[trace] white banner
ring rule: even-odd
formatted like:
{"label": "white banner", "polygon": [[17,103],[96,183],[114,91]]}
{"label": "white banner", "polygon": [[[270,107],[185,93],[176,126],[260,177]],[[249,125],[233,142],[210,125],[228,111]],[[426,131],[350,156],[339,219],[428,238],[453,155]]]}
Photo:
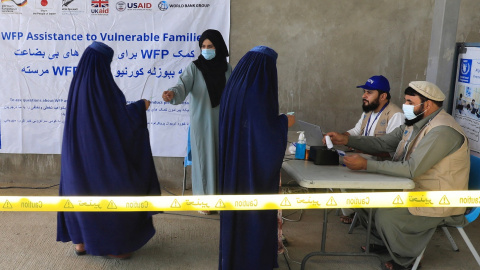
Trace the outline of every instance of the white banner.
{"label": "white banner", "polygon": [[173,0],[167,1],[151,0],[147,1],[77,0],[2,0],[1,4],[0,75],[1,80],[0,109],[0,153],[25,153],[60,154],[66,106],[70,82],[83,51],[94,41],[103,42],[112,47],[115,52],[111,67],[115,80],[124,93],[129,103],[143,98],[151,100],[152,104],[147,112],[153,156],[185,157],[189,114],[188,98],[182,105],[175,106],[162,102],[161,93],[176,83],[183,69],[200,54],[198,42],[202,32],[207,29],[216,29],[221,32],[228,47],[230,26],[230,0]]}
{"label": "white banner", "polygon": [[465,53],[459,53],[458,58],[455,86],[455,93],[452,114],[456,120],[463,128],[469,140],[470,149],[475,152],[480,153],[480,113],[479,109],[480,99],[480,47],[467,47]]}

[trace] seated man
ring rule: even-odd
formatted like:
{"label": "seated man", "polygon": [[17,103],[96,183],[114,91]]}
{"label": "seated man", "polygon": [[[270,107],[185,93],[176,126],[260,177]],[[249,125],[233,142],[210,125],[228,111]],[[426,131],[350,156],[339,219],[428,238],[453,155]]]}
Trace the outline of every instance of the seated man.
{"label": "seated man", "polygon": [[477,105],[475,103],[475,99],[472,99],[472,101],[470,105],[470,109],[472,114],[475,114],[478,110]]}
{"label": "seated man", "polygon": [[[364,85],[356,86],[363,89],[362,102],[363,113],[354,127],[343,134],[350,136],[381,136],[392,131],[403,123],[404,117],[401,109],[396,105],[391,102],[390,85],[388,79],[380,74],[369,78]],[[342,215],[340,218],[341,222],[345,224],[351,224],[354,216],[354,210],[342,208]],[[369,156],[373,159],[378,160],[390,160],[391,158],[390,153],[383,153],[375,156]]]}
{"label": "seated man", "polygon": [[[365,170],[370,172],[410,178],[415,182],[416,187],[412,191],[463,190],[467,190],[470,165],[470,155],[467,138],[461,126],[447,113],[442,108],[445,96],[437,86],[425,81],[410,82],[409,87],[405,89],[405,102],[403,109],[406,119],[404,124],[390,133],[380,137],[350,136],[333,132],[328,134],[334,144],[345,145],[365,151],[374,152],[396,151],[392,161],[381,161],[367,160],[356,154],[344,158],[344,162],[349,169],[356,170]],[[410,269],[411,265],[427,245],[438,225],[462,226],[468,224],[463,214],[466,208],[416,207],[407,208],[393,208],[377,209],[374,213],[372,226],[374,238],[387,249],[392,259],[384,264],[384,269]],[[357,209],[361,220],[364,224],[367,216],[363,209]],[[372,251],[379,248],[375,246]]]}

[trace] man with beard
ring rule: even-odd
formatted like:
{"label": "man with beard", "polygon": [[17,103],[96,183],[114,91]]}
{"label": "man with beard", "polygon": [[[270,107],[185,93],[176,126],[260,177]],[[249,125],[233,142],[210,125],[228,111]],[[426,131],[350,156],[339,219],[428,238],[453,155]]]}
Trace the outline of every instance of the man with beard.
{"label": "man with beard", "polygon": [[[389,81],[383,75],[377,75],[368,79],[364,85],[357,86],[357,88],[362,88],[364,92],[362,96],[363,103],[362,106],[363,112],[355,127],[342,134],[350,136],[381,136],[389,133],[402,124],[404,119],[401,108],[390,102],[391,97]],[[342,214],[340,217],[341,222],[345,224],[351,224],[354,216],[354,211],[351,209],[342,209]],[[379,153],[374,156],[368,155],[362,155],[375,160],[390,160],[391,158],[390,153]]]}
{"label": "man with beard", "polygon": [[403,117],[402,110],[394,104],[390,102],[391,97],[389,81],[382,75],[373,76],[367,80],[365,84],[357,86],[357,88],[361,88],[365,91],[362,97],[363,102],[362,106],[363,112],[355,127],[344,133],[345,135],[352,136],[381,136],[390,132],[403,123]]}
{"label": "man with beard", "polygon": [[[369,172],[411,178],[415,183],[415,189],[406,191],[424,191],[467,190],[470,165],[470,153],[468,145],[468,140],[461,126],[456,122],[454,118],[442,109],[445,96],[437,86],[429,82],[423,81],[409,82],[409,87],[405,89],[405,102],[402,107],[406,118],[405,124],[390,133],[380,137],[350,136],[332,132],[327,134],[331,137],[333,143],[375,152],[396,151],[392,161],[380,161],[368,160],[356,154],[344,158],[344,162],[349,169],[356,170],[365,170]],[[429,242],[438,225],[459,226],[465,226],[467,222],[464,216],[465,208],[459,207],[410,207],[408,208],[391,208],[377,209],[374,213],[372,225],[372,234],[377,242],[369,248],[372,252],[388,251],[392,259],[382,265],[382,269],[410,269],[412,264]],[[363,224],[367,219],[367,212],[362,209],[356,210]]]}

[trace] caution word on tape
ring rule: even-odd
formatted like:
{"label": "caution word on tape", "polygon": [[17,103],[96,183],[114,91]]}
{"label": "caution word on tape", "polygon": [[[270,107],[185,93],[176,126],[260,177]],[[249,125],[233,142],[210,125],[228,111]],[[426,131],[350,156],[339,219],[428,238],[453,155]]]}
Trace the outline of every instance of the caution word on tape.
{"label": "caution word on tape", "polygon": [[199,196],[169,196],[115,197],[83,196],[70,197],[56,196],[32,196],[28,197],[16,196],[0,196],[0,211],[44,211],[67,212],[106,212],[145,211],[191,211],[208,210],[213,211],[236,210],[310,209],[339,208],[383,208],[406,207],[473,207],[480,206],[480,190],[478,191],[442,191],[420,192],[391,192],[357,193],[322,193],[263,195],[221,195]]}

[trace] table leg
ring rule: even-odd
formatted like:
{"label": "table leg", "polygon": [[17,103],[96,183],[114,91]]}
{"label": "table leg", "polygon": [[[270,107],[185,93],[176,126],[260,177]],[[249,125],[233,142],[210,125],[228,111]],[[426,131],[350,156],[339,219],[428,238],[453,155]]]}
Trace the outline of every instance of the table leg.
{"label": "table leg", "polygon": [[324,219],[322,233],[321,250],[321,252],[325,252],[326,239],[327,235],[326,234],[327,230],[328,218],[328,209],[325,208],[324,211]]}
{"label": "table leg", "polygon": [[324,218],[322,235],[321,246],[321,251],[316,252],[312,252],[306,255],[303,259],[301,265],[301,270],[305,269],[307,261],[314,256],[371,256],[376,257],[380,260],[380,256],[378,254],[370,253],[369,246],[372,220],[373,210],[372,208],[369,209],[368,216],[367,232],[366,241],[366,251],[361,253],[357,252],[326,252],[325,249],[327,233],[328,215],[328,209],[324,208]]}
{"label": "table leg", "polygon": [[372,219],[373,209],[371,208],[369,209],[368,220],[367,228],[366,245],[366,249],[365,253],[368,254],[369,254],[370,250],[370,243],[371,229]]}

